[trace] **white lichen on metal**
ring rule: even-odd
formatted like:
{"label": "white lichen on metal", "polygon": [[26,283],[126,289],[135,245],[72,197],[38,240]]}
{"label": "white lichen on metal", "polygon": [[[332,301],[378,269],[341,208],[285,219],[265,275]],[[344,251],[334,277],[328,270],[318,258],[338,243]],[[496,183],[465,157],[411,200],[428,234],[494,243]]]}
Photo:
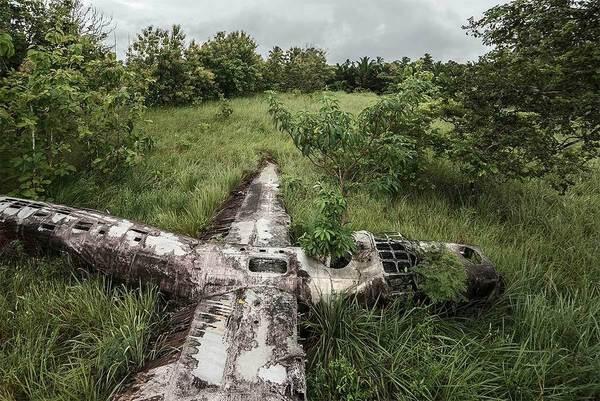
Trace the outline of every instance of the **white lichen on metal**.
{"label": "white lichen on metal", "polygon": [[114,225],[109,228],[107,235],[110,237],[116,238],[120,238],[124,236],[134,225],[134,224],[126,220],[123,220]]}
{"label": "white lichen on metal", "polygon": [[153,249],[157,255],[169,255],[182,256],[188,254],[190,251],[189,247],[186,244],[182,243],[176,235],[171,233],[162,232],[158,235],[150,235],[146,238],[145,245]]}

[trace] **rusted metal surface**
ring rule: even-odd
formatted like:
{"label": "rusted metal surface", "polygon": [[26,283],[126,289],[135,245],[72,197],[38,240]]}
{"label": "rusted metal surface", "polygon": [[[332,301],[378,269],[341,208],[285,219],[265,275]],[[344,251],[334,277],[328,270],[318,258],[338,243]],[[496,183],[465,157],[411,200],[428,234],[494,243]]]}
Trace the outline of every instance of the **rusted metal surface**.
{"label": "rusted metal surface", "polygon": [[[304,354],[297,340],[297,302],[313,303],[337,293],[358,294],[367,298],[415,295],[419,291],[412,268],[420,262],[421,251],[433,243],[408,240],[400,236],[376,236],[364,231],[354,233],[359,250],[344,268],[335,269],[305,255],[300,248],[290,246],[289,231],[290,219],[278,198],[279,181],[275,165],[268,162],[248,186],[243,200],[238,199],[235,214],[230,209],[226,224],[218,225],[222,237],[217,240],[200,240],[175,234],[94,211],[0,196],[0,246],[14,240],[22,240],[26,246],[60,250],[78,258],[92,268],[130,282],[154,281],[164,293],[198,302],[187,330],[178,332],[182,345],[177,354],[140,372],[114,400],[123,401],[162,400],[305,400]],[[481,300],[498,294],[501,279],[493,266],[477,247],[455,244],[445,244],[463,261],[469,280],[468,297]]]}

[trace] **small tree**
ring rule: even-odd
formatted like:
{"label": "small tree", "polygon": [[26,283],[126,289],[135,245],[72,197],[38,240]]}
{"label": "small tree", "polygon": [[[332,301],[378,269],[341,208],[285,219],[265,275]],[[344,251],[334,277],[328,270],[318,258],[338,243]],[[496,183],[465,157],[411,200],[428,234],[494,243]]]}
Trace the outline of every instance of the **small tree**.
{"label": "small tree", "polygon": [[322,106],[318,112],[314,113],[304,111],[294,115],[272,94],[269,98],[270,106],[269,110],[278,128],[289,134],[295,145],[310,161],[327,175],[336,179],[342,194],[346,194],[349,186],[355,183],[375,183],[386,190],[397,190],[402,179],[415,179],[418,171],[422,166],[426,150],[432,146],[435,139],[432,133],[431,123],[435,110],[432,101],[437,89],[432,83],[430,73],[415,72],[410,74],[399,87],[396,94],[384,97],[374,105],[366,108],[358,116],[341,110],[338,100],[330,95],[325,95],[322,100]]}
{"label": "small tree", "polygon": [[187,66],[184,58],[185,42],[185,35],[179,25],[174,25],[171,30],[167,30],[151,26],[146,27],[137,37],[128,50],[127,57],[128,67],[140,75],[145,75],[150,78],[150,82],[146,98],[148,105],[175,104],[184,104],[190,101],[191,90],[187,76]]}
{"label": "small tree", "polygon": [[317,218],[312,226],[299,240],[301,246],[309,256],[317,257],[323,259],[330,255],[332,261],[348,256],[355,251],[356,247],[351,230],[345,225],[347,205],[346,200],[338,190],[329,188],[320,183],[315,186],[318,191],[319,195],[317,204],[318,212]]}
{"label": "small tree", "polygon": [[286,90],[285,81],[285,76],[286,60],[285,53],[279,46],[275,46],[269,53],[263,67],[263,79],[266,88],[274,90]]}
{"label": "small tree", "polygon": [[284,79],[284,86],[286,90],[292,90],[296,89],[305,92],[312,92],[325,89],[326,83],[332,75],[332,70],[327,63],[326,56],[326,52],[322,49],[311,47],[303,48],[297,47],[293,47],[287,50],[285,57],[286,61]]}

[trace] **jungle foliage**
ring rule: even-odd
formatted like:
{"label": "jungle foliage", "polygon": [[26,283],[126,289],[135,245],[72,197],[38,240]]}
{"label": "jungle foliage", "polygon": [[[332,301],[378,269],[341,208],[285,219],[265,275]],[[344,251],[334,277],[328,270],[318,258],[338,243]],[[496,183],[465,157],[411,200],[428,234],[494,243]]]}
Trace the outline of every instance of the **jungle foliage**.
{"label": "jungle foliage", "polygon": [[252,94],[262,89],[263,82],[262,77],[263,60],[256,50],[257,46],[254,40],[243,31],[219,32],[212,38],[201,44],[191,41],[188,46],[185,34],[180,25],[175,25],[168,30],[150,26],[144,29],[129,48],[127,55],[127,66],[139,74],[148,77],[150,82],[147,100],[147,105],[179,105],[199,103],[204,100]]}
{"label": "jungle foliage", "polygon": [[303,92],[312,92],[321,90],[325,88],[332,75],[332,69],[327,63],[325,50],[313,47],[299,48],[301,47],[293,47],[284,51],[276,45],[269,53],[264,65],[264,71],[263,75],[265,88],[280,91],[291,91],[295,90]]}
{"label": "jungle foliage", "polygon": [[325,261],[328,257],[332,258],[330,262],[334,262],[338,259],[351,256],[356,249],[356,245],[353,239],[351,230],[347,225],[347,201],[337,188],[329,188],[321,183],[317,183],[316,188],[319,194],[316,204],[318,213],[313,225],[299,239],[299,243],[309,256],[320,258]]}
{"label": "jungle foliage", "polygon": [[144,29],[129,48],[127,55],[127,67],[139,76],[148,79],[148,87],[146,95],[146,104],[151,105],[179,105],[200,102],[204,99],[214,98],[218,91],[216,86],[214,73],[202,66],[197,57],[197,46],[193,43],[188,47],[185,42],[185,35],[180,26],[174,25],[169,31],[151,26]]}

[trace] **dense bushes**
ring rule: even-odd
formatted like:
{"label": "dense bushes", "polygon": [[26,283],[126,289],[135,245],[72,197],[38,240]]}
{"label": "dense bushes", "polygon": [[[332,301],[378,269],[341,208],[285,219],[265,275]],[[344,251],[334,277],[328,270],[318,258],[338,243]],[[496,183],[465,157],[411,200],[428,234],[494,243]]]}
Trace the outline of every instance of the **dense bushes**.
{"label": "dense bushes", "polygon": [[186,37],[179,25],[174,25],[169,31],[151,26],[144,29],[129,48],[127,56],[127,65],[138,73],[150,78],[150,87],[146,102],[150,105],[176,105],[197,103],[207,99],[214,99],[221,95],[228,97],[247,95],[265,90],[311,92],[329,89],[348,91],[372,91],[379,94],[395,92],[404,78],[404,72],[407,67],[415,68],[432,73],[436,82],[445,84],[443,89],[455,93],[456,82],[461,76],[463,65],[450,61],[446,63],[437,62],[428,54],[413,62],[407,57],[391,62],[386,62],[381,58],[371,59],[365,56],[355,62],[350,61],[334,66],[328,64],[325,50],[313,46],[304,48],[295,46],[285,50],[278,46],[273,47],[264,61],[257,51],[257,45],[253,38],[243,31],[220,32],[206,42],[200,44],[193,41],[187,46]]}
{"label": "dense bushes", "polygon": [[204,100],[223,96],[227,98],[255,93],[267,89],[288,91],[297,90],[304,92],[311,92],[324,89],[332,74],[332,69],[327,63],[324,50],[312,47],[306,48],[293,47],[285,51],[278,47],[274,47],[265,61],[256,51],[257,45],[253,38],[243,31],[220,32],[206,42],[199,44],[194,41],[186,46],[185,35],[180,26],[176,25],[169,30],[152,27],[145,28],[130,47],[127,56],[127,65],[137,73],[148,77],[150,82],[147,100],[148,105],[176,105],[198,103]]}
{"label": "dense bushes", "polygon": [[293,47],[284,52],[282,49],[276,46],[270,52],[264,66],[264,84],[266,88],[283,91],[288,91],[297,90],[303,92],[312,92],[324,89],[332,74],[332,69],[327,63],[325,50],[313,47],[301,48],[297,47]]}
{"label": "dense bushes", "polygon": [[236,31],[231,33],[219,32],[211,39],[199,46],[194,46],[190,48],[201,65],[213,72],[218,90],[226,97],[250,94],[259,89],[261,84],[261,67],[262,59],[256,51],[257,46],[255,41],[249,35],[242,31]]}
{"label": "dense bushes", "polygon": [[107,173],[117,170],[124,165],[135,163],[149,142],[133,133],[133,123],[142,110],[142,88],[137,87],[139,81],[99,43],[101,36],[80,33],[78,22],[71,19],[72,14],[65,12],[61,25],[68,28],[72,23],[77,27],[67,31],[57,29],[48,31],[41,42],[28,51],[17,70],[9,70],[0,82],[0,124],[4,139],[0,144],[0,169],[3,173],[2,192],[11,192],[30,197],[43,196],[48,186],[61,177],[67,176],[79,169]]}
{"label": "dense bushes", "polygon": [[174,25],[170,31],[150,26],[142,31],[128,50],[127,57],[127,64],[129,68],[140,76],[148,79],[148,88],[146,96],[146,103],[152,105],[180,105],[215,97],[216,91],[214,74],[201,66],[196,57],[189,57],[195,50],[194,43],[186,49],[185,36],[180,26]]}
{"label": "dense bushes", "polygon": [[147,98],[147,105],[177,105],[197,103],[207,99],[214,99],[221,95],[227,97],[249,94],[258,91],[262,84],[261,72],[262,60],[256,52],[256,44],[250,36],[240,31],[230,33],[220,32],[212,39],[200,45],[193,41],[188,46],[185,42],[185,35],[179,25],[175,25],[169,30],[149,26],[142,31],[128,50],[126,65],[138,74],[149,78],[149,86]]}
{"label": "dense bushes", "polygon": [[[45,47],[52,45],[46,35],[52,29],[79,36],[85,36],[92,39],[98,45],[107,37],[107,28],[109,21],[92,8],[85,6],[78,0],[49,0],[45,1],[39,0],[27,0],[11,1],[3,0],[0,4],[0,32],[10,36],[14,49],[14,54],[0,62],[0,76],[6,75],[10,70],[18,68],[26,57],[29,49],[40,46]],[[87,57],[98,56],[107,50],[102,46],[89,46],[85,48]]]}

